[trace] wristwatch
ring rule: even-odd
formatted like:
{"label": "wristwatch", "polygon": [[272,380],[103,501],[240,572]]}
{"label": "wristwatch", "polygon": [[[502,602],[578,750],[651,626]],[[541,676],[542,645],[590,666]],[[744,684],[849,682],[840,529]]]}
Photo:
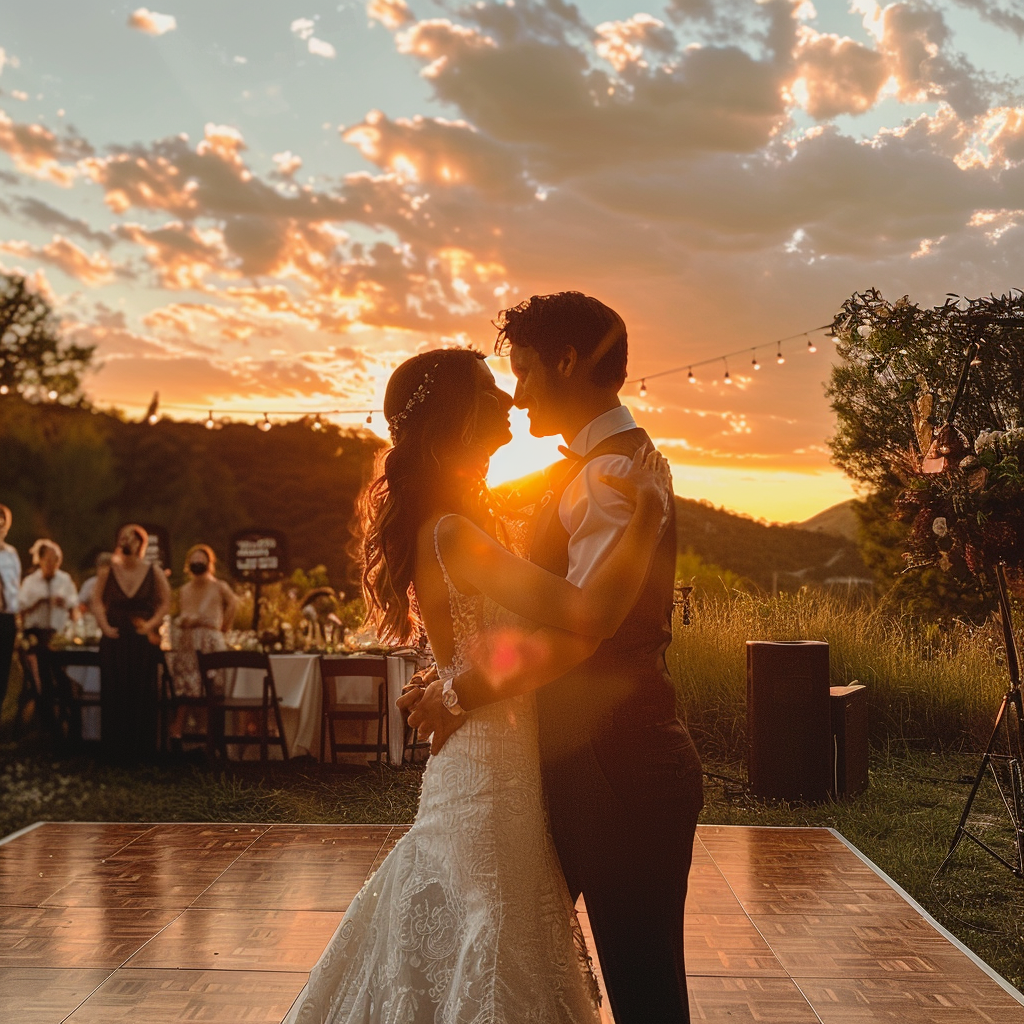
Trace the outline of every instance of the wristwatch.
{"label": "wristwatch", "polygon": [[458,695],[454,689],[452,680],[448,680],[444,683],[442,695],[442,705],[452,714],[458,716],[464,714],[465,710],[459,705]]}

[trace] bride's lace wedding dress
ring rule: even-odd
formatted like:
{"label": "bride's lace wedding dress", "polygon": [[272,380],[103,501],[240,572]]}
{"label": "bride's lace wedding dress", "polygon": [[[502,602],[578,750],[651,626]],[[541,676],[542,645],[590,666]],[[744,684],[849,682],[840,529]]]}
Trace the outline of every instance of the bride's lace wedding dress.
{"label": "bride's lace wedding dress", "polygon": [[[532,695],[501,702],[474,712],[426,767],[416,821],[353,901],[286,1020],[290,1024],[597,1024],[597,989],[548,829],[540,776],[535,705]],[[449,592],[455,647],[453,661],[439,674],[450,679],[468,667],[469,652],[479,632],[506,614],[481,597],[461,594],[452,584],[441,557],[435,528],[435,549]]]}

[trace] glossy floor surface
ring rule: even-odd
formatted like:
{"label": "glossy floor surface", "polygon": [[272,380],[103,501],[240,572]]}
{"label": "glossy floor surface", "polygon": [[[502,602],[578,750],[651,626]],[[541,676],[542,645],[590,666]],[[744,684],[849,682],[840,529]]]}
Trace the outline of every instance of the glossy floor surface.
{"label": "glossy floor surface", "polygon": [[[279,1024],[358,889],[406,829],[402,827],[199,824],[42,824],[0,844],[0,1003],[3,1019],[22,1024],[168,1024],[188,1021]],[[785,1024],[1024,1024],[1024,1006],[940,932],[879,874],[829,830],[702,826],[698,832],[686,922],[686,944],[693,1020]]]}

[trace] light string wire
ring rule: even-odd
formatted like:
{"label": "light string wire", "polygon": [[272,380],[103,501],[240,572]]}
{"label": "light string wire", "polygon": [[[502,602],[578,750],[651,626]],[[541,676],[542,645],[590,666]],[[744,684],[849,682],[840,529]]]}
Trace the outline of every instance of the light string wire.
{"label": "light string wire", "polygon": [[640,384],[641,396],[645,395],[647,382],[658,378],[687,371],[693,380],[692,371],[696,368],[719,363],[725,363],[728,374],[727,363],[729,359],[752,353],[756,354],[758,349],[774,347],[781,356],[781,344],[798,339],[808,338],[808,351],[814,353],[816,349],[810,341],[810,334],[833,329],[831,323],[799,332],[786,337],[762,342],[755,345],[747,345],[730,352],[683,364],[664,370],[628,379],[625,384]]}
{"label": "light string wire", "polygon": [[[211,425],[215,415],[222,417],[232,416],[257,418],[257,425],[264,430],[269,429],[271,414],[276,418],[294,416],[314,419],[314,429],[322,429],[321,418],[331,416],[365,416],[368,424],[374,414],[383,414],[382,408],[346,408],[285,410],[263,409],[223,409],[201,404],[164,403],[155,394],[150,403],[98,398],[92,399],[93,404],[99,405],[147,408],[146,420],[153,425],[159,418],[157,413],[160,409],[207,412],[206,423]],[[813,354],[818,350],[810,338],[810,334],[832,330],[832,322],[784,337],[744,346],[729,352],[682,364],[663,370],[627,379],[625,385],[640,384],[640,397],[646,397],[648,381],[687,371],[690,383],[697,383],[693,369],[720,363],[725,366],[725,383],[732,383],[728,367],[729,359],[753,353],[752,363],[755,370],[760,370],[757,349],[776,347],[777,361],[781,366],[785,361],[780,347],[785,343],[806,338],[808,352]],[[2,393],[8,393],[6,386]]]}

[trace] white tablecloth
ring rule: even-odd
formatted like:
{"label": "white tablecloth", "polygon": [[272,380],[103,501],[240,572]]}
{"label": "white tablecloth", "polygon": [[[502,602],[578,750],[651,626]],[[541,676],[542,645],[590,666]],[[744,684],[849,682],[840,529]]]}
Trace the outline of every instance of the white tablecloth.
{"label": "white tablecloth", "polygon": [[[66,670],[68,677],[80,684],[85,694],[98,695],[101,689],[100,680],[100,668],[96,666],[69,666]],[[82,708],[82,739],[88,741],[98,741],[101,737],[101,709],[96,706]]]}
{"label": "white tablecloth", "polygon": [[[319,756],[322,703],[322,685],[318,656],[309,654],[270,655],[270,665],[279,701],[290,756],[306,755]],[[377,655],[386,663],[389,724],[388,761],[393,764],[401,763],[404,746],[402,718],[394,706],[405,684],[416,670],[415,660],[407,657]],[[336,681],[338,697],[356,703],[371,703],[374,699],[371,677],[350,677]],[[260,697],[262,693],[262,675],[257,669],[236,670],[229,695],[240,697]]]}

